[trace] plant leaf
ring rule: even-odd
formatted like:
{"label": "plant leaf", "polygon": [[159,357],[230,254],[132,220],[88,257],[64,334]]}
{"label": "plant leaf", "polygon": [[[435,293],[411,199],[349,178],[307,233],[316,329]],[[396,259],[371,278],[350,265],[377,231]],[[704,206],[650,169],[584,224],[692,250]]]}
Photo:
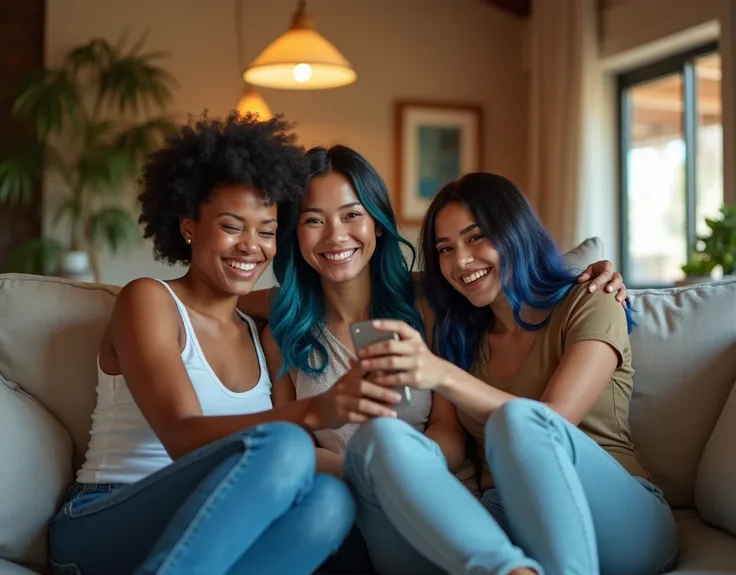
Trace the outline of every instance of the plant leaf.
{"label": "plant leaf", "polygon": [[173,100],[172,90],[176,83],[172,75],[162,67],[155,64],[154,60],[162,57],[164,53],[150,53],[139,55],[127,55],[113,60],[107,68],[102,71],[99,80],[99,100],[107,99],[111,105],[116,106],[121,115],[129,111],[137,113],[140,106],[152,102],[162,109]]}
{"label": "plant leaf", "polygon": [[0,165],[0,203],[21,203],[27,205],[31,203],[34,178],[38,177],[38,171],[34,161],[31,157],[18,156],[4,161]]}
{"label": "plant leaf", "polygon": [[123,247],[131,244],[137,241],[142,237],[136,221],[132,215],[124,209],[119,207],[107,207],[92,215],[90,222],[90,232],[92,240],[95,245],[106,244],[114,254]]}
{"label": "plant leaf", "polygon": [[63,201],[61,205],[57,209],[52,222],[52,224],[55,228],[68,211],[73,222],[76,222],[79,218],[81,214],[81,207],[76,198],[70,198]]}
{"label": "plant leaf", "polygon": [[49,134],[62,132],[66,121],[73,123],[77,122],[83,110],[79,91],[79,87],[73,77],[65,69],[59,70],[47,70],[35,73],[15,100],[12,107],[12,112],[15,117],[27,120],[33,124],[39,140],[45,141]]}
{"label": "plant leaf", "polygon": [[158,147],[162,139],[167,135],[176,131],[177,127],[173,120],[165,116],[159,116],[151,119],[139,124],[131,126],[119,134],[115,141],[114,145],[129,154],[133,158],[136,165],[140,163],[142,159]]}
{"label": "plant leaf", "polygon": [[90,186],[94,193],[111,192],[118,195],[122,190],[122,186],[126,178],[134,173],[134,165],[131,157],[127,152],[112,145],[100,145],[95,147],[91,147],[84,150],[76,165],[80,188]]}
{"label": "plant leaf", "polygon": [[95,146],[102,142],[114,131],[115,123],[111,120],[103,120],[101,121],[90,121],[85,123],[85,129],[84,140],[85,146]]}
{"label": "plant leaf", "polygon": [[7,267],[8,271],[12,272],[27,273],[42,275],[52,273],[59,268],[62,256],[65,251],[64,246],[57,240],[53,238],[34,238],[22,244],[12,252],[8,260]]}
{"label": "plant leaf", "polygon": [[103,38],[94,38],[87,43],[74,48],[67,53],[64,59],[64,67],[75,75],[82,71],[88,70],[91,74],[96,75],[116,56],[117,51],[113,45]]}
{"label": "plant leaf", "polygon": [[41,178],[45,170],[53,170],[59,173],[67,185],[73,186],[71,170],[66,162],[54,147],[45,145],[41,142],[35,142],[15,155],[0,162],[0,203],[22,203],[28,205],[32,199],[33,184]]}

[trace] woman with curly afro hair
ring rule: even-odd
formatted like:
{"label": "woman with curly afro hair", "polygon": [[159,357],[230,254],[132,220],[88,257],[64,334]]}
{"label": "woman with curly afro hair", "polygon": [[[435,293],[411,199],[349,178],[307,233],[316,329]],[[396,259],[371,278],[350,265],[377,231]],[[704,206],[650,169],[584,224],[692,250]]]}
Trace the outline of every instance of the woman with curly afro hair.
{"label": "woman with curly afro hair", "polygon": [[51,529],[50,553],[55,572],[93,574],[287,574],[311,573],[340,545],[354,523],[355,503],[341,480],[315,472],[315,450],[308,431],[339,427],[356,416],[387,415],[388,390],[363,381],[358,370],[349,371],[331,391],[272,410],[270,377],[253,319],[235,309],[239,297],[249,293],[276,253],[277,205],[298,198],[309,174],[306,159],[288,124],[278,117],[265,123],[234,113],[224,119],[202,118],[183,127],[149,158],[143,170],[140,220],[159,260],[188,265],[184,276],[168,282],[144,277],[127,284],[119,293],[99,350],[97,400],[86,458]]}

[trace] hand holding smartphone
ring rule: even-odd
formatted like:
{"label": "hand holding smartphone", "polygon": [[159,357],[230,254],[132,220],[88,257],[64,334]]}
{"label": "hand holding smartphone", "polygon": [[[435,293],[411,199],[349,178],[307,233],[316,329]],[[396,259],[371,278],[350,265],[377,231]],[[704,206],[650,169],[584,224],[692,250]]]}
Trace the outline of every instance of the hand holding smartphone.
{"label": "hand holding smartphone", "polygon": [[[369,345],[379,342],[393,339],[398,341],[399,337],[398,333],[377,330],[373,325],[371,321],[354,322],[350,326],[351,337],[356,354],[363,348]],[[402,397],[402,404],[408,403],[411,399],[411,388],[406,386],[395,388]]]}

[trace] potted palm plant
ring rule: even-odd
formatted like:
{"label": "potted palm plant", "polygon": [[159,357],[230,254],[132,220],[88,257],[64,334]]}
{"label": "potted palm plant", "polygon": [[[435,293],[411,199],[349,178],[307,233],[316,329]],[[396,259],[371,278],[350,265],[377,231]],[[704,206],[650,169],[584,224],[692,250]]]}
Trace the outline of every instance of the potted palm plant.
{"label": "potted palm plant", "polygon": [[22,244],[10,257],[11,270],[30,273],[57,273],[78,275],[89,269],[95,281],[101,281],[99,254],[103,247],[115,252],[141,239],[134,210],[126,201],[125,189],[138,171],[142,158],[158,145],[160,139],[175,128],[175,122],[163,112],[171,101],[175,80],[158,62],[165,54],[158,52],[141,53],[145,37],[128,49],[123,48],[124,41],[114,45],[100,37],[68,50],[59,66],[41,70],[31,75],[21,88],[12,106],[12,115],[29,126],[34,136],[29,144],[0,157],[0,202],[31,202],[32,188],[45,174],[47,183],[47,197],[63,197],[58,205],[52,206],[54,227],[65,221],[68,225],[68,241],[66,245],[51,237],[41,237]]}
{"label": "potted palm plant", "polygon": [[686,277],[678,285],[684,285],[711,280],[715,269],[720,267],[723,275],[728,277],[736,272],[736,204],[722,206],[720,211],[721,217],[717,219],[706,218],[705,222],[710,229],[710,233],[703,236],[698,236],[696,248],[682,269]]}

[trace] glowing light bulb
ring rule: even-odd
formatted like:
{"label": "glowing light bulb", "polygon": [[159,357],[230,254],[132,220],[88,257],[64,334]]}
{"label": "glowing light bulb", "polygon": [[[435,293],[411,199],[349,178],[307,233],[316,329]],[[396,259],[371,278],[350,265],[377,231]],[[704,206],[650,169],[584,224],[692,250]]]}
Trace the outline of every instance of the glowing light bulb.
{"label": "glowing light bulb", "polygon": [[295,66],[293,70],[293,74],[294,78],[297,82],[304,83],[310,80],[312,76],[312,67],[308,64],[304,63],[300,63]]}

